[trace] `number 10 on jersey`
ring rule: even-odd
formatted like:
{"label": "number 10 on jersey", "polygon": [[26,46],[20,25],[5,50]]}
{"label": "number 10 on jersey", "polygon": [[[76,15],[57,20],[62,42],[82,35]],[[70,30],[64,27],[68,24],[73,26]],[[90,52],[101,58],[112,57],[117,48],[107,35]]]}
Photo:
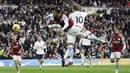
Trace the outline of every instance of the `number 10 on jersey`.
{"label": "number 10 on jersey", "polygon": [[76,16],[76,23],[83,23],[83,17],[81,16]]}

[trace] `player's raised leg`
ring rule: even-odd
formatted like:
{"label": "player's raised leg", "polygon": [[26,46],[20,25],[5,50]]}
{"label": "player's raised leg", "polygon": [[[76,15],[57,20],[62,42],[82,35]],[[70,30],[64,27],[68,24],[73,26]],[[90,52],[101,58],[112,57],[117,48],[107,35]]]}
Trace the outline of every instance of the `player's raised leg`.
{"label": "player's raised leg", "polygon": [[103,40],[97,37],[89,31],[88,30],[83,32],[86,32],[82,35],[85,36],[86,39],[99,41],[103,43],[105,43],[105,40]]}
{"label": "player's raised leg", "polygon": [[86,29],[85,27],[82,27],[76,24],[74,25],[73,26],[71,29],[69,29],[67,33],[72,35],[77,36],[80,38],[84,38],[90,40],[94,40],[99,41],[103,43],[105,43],[105,40],[103,40],[95,36],[94,34],[87,30]]}

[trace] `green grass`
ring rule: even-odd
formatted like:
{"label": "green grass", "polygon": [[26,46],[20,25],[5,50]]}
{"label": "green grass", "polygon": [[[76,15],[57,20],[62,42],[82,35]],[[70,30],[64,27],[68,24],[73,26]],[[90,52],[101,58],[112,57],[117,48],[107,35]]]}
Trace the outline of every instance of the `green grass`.
{"label": "green grass", "polygon": [[[20,67],[21,71],[21,73],[115,73],[115,66],[93,66],[92,68],[85,66],[76,66],[68,67],[54,66],[43,66],[41,71],[40,69],[39,71],[39,67],[32,67],[28,66],[30,67]],[[17,73],[15,67],[0,67],[0,73]],[[130,73],[130,66],[126,65],[128,66],[123,65],[119,67],[120,69],[119,68],[119,73]]]}

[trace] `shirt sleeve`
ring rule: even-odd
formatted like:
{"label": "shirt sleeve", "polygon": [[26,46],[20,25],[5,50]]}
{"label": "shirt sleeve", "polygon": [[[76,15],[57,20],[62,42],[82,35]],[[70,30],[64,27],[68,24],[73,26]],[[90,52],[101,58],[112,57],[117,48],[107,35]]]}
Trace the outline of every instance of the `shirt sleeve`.
{"label": "shirt sleeve", "polygon": [[18,42],[21,47],[23,48],[22,42],[19,40]]}
{"label": "shirt sleeve", "polygon": [[46,44],[43,40],[43,49],[46,49]]}
{"label": "shirt sleeve", "polygon": [[62,21],[63,20],[65,24],[62,29],[64,31],[69,25],[68,20],[69,20],[67,16],[65,15],[63,15],[62,17]]}
{"label": "shirt sleeve", "polygon": [[44,16],[45,19],[49,18],[53,18],[53,14],[51,14],[47,15],[45,18]]}
{"label": "shirt sleeve", "polygon": [[122,36],[122,40],[123,46],[123,50],[125,50],[126,46],[126,44],[124,36]]}
{"label": "shirt sleeve", "polygon": [[69,19],[72,19],[72,12],[69,16]]}
{"label": "shirt sleeve", "polygon": [[37,44],[36,41],[33,48],[36,49],[37,47],[36,46]]}

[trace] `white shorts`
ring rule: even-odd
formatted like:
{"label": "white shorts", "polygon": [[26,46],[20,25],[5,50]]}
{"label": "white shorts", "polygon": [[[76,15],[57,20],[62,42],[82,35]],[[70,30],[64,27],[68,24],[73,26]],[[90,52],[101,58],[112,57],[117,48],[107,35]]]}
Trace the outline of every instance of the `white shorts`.
{"label": "white shorts", "polygon": [[120,58],[121,56],[121,52],[112,52],[110,58],[112,59],[116,58]]}
{"label": "white shorts", "polygon": [[13,60],[21,61],[22,60],[21,56],[13,55]]}
{"label": "white shorts", "polygon": [[76,36],[71,35],[67,35],[67,43],[75,43],[76,40]]}
{"label": "white shorts", "polygon": [[67,32],[67,34],[75,36],[82,36],[82,37],[86,36],[85,33],[85,31],[83,31],[83,28],[77,25],[73,25],[72,28],[70,28]]}
{"label": "white shorts", "polygon": [[77,25],[73,25],[73,27],[68,30],[67,33],[67,42],[69,42],[74,43],[76,39],[76,37],[84,38],[90,34],[92,32],[88,31],[84,31],[83,28]]}

